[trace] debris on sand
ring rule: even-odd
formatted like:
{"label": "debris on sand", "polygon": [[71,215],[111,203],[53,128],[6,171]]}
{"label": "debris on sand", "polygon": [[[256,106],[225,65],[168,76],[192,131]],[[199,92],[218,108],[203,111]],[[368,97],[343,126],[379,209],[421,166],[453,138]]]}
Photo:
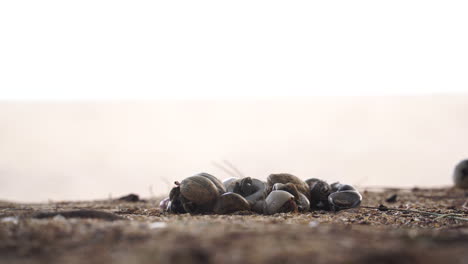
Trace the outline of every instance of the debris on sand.
{"label": "debris on sand", "polygon": [[142,201],[141,199],[140,201],[139,195],[131,193],[132,194],[129,194],[125,196],[123,196],[117,199],[117,200],[122,201],[131,202],[135,202]]}
{"label": "debris on sand", "polygon": [[[270,264],[277,263],[397,263],[468,263],[468,222],[461,219],[468,219],[468,213],[459,207],[465,202],[463,190],[450,188],[421,188],[418,194],[407,189],[375,191],[367,191],[360,207],[337,212],[317,210],[302,213],[279,213],[272,215],[262,215],[249,211],[224,215],[210,214],[206,215],[174,214],[163,211],[157,207],[163,196],[144,203],[133,203],[103,200],[99,201],[61,202],[42,204],[10,204],[0,208],[0,263],[16,264],[63,263],[113,263],[117,264],[132,263],[221,263],[231,264],[246,263]],[[91,218],[67,219],[67,211],[76,211],[79,208],[92,208],[121,215],[126,221],[104,221]],[[387,211],[377,211],[378,205],[393,194],[398,194],[398,200],[390,206],[386,204]],[[34,213],[43,214],[46,209],[57,215],[39,221],[30,217]],[[432,197],[448,197],[445,199],[432,199],[419,196],[423,193]],[[18,225],[12,222],[18,217]],[[454,204],[458,205],[454,208],[447,208]]]}
{"label": "debris on sand", "polygon": [[390,209],[384,205],[380,204],[378,208],[379,211],[387,211]]}
{"label": "debris on sand", "polygon": [[389,203],[395,203],[397,200],[397,196],[398,198],[397,194],[394,194],[392,195],[386,199],[386,202]]}
{"label": "debris on sand", "polygon": [[2,217],[4,218],[0,218],[0,222],[3,223],[11,223],[18,224],[18,217]]}
{"label": "debris on sand", "polygon": [[73,210],[73,211],[51,212],[40,212],[33,215],[32,218],[41,219],[53,218],[60,215],[61,216],[65,218],[82,218],[99,219],[109,221],[122,220],[123,218],[115,214],[102,211],[90,210]]}

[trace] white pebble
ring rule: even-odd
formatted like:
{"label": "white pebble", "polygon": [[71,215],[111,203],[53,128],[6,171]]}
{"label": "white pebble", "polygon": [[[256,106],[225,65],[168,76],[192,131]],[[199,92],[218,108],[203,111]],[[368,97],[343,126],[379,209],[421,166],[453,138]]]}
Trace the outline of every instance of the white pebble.
{"label": "white pebble", "polygon": [[312,228],[314,228],[318,227],[319,223],[318,221],[313,221],[309,222],[308,226]]}
{"label": "white pebble", "polygon": [[4,223],[10,222],[16,224],[18,223],[18,217],[3,217],[5,218],[1,218],[1,222]]}
{"label": "white pebble", "polygon": [[55,216],[52,218],[54,221],[66,221],[66,218],[63,216],[59,214]]}
{"label": "white pebble", "polygon": [[155,229],[164,228],[168,225],[164,222],[151,222],[153,223],[149,223],[148,225],[150,229]]}

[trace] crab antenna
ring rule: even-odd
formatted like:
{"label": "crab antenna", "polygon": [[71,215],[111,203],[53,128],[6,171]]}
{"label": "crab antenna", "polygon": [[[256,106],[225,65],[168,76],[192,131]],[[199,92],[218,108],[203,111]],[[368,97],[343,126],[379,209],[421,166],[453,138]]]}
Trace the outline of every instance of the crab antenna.
{"label": "crab antenna", "polygon": [[237,173],[232,172],[226,168],[222,165],[214,161],[212,161],[212,165],[213,165],[218,168],[222,170],[232,177],[237,178],[239,178],[239,176],[235,174]]}
{"label": "crab antenna", "polygon": [[223,160],[224,163],[233,170],[242,178],[245,178],[244,174],[239,170],[231,163],[227,160]]}

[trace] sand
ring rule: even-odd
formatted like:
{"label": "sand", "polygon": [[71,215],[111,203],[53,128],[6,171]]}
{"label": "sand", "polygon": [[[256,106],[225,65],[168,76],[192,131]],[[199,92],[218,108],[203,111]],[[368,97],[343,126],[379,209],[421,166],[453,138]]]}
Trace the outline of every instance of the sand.
{"label": "sand", "polygon": [[[242,212],[230,215],[177,215],[161,212],[158,207],[159,199],[151,199],[141,202],[128,202],[112,200],[79,202],[52,202],[44,204],[21,204],[9,202],[0,202],[0,263],[181,263],[185,262],[198,263],[363,263],[468,263],[468,222],[451,216],[468,219],[468,210],[462,206],[467,198],[463,190],[445,189],[388,189],[363,191],[364,200],[361,207],[337,212],[316,211],[305,214],[279,214],[268,216]],[[111,221],[100,219],[67,218],[60,216],[42,219],[31,218],[39,212],[56,212],[79,209],[96,210],[112,213],[122,219]],[[444,217],[405,211],[415,210],[452,215]],[[385,200],[396,193],[396,201],[391,203]],[[380,206],[384,211],[370,208]],[[395,208],[401,211],[389,210],[385,208]]]}

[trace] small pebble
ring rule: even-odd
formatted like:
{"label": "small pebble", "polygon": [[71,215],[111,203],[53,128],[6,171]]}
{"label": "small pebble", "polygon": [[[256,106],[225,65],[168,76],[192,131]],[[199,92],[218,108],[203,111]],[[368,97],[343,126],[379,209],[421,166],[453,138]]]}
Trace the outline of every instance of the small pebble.
{"label": "small pebble", "polygon": [[134,194],[130,194],[119,198],[117,199],[121,201],[132,202],[136,202],[140,201],[140,199],[138,195]]}
{"label": "small pebble", "polygon": [[5,223],[11,222],[12,223],[17,224],[18,222],[18,217],[4,217],[3,219],[2,217],[0,222]]}
{"label": "small pebble", "polygon": [[386,201],[386,202],[391,203],[395,203],[397,200],[397,194],[393,194],[393,195],[387,198]]}
{"label": "small pebble", "polygon": [[158,229],[167,227],[167,224],[164,222],[151,222],[153,223],[149,223],[148,226],[151,229]]}
{"label": "small pebble", "polygon": [[315,228],[319,226],[319,222],[317,221],[313,221],[309,222],[308,226],[312,228]]}
{"label": "small pebble", "polygon": [[63,216],[59,214],[55,216],[52,218],[52,219],[56,221],[66,221],[66,218]]}
{"label": "small pebble", "polygon": [[388,207],[385,206],[381,204],[380,206],[379,204],[378,210],[383,211],[388,211],[389,210]]}

